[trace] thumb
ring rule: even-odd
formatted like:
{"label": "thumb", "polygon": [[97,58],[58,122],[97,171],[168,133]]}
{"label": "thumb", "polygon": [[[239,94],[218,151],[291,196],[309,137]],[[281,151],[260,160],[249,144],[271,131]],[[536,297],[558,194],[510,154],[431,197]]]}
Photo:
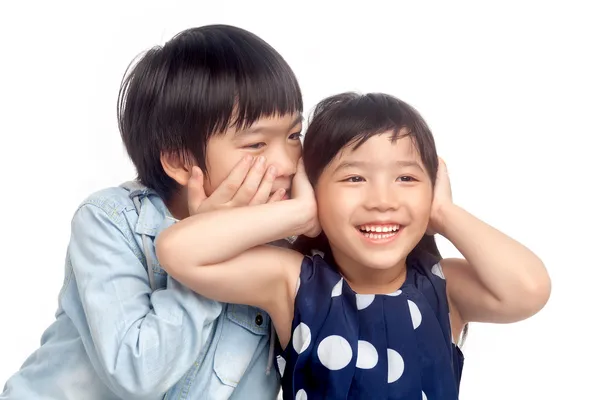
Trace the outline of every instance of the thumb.
{"label": "thumb", "polygon": [[451,184],[449,179],[449,175],[446,163],[440,156],[438,159],[438,169],[437,173],[435,186],[434,191],[434,202],[447,201],[452,201],[452,195]]}
{"label": "thumb", "polygon": [[444,160],[440,157],[438,157],[438,174],[436,175],[443,177],[448,174],[447,166]]}
{"label": "thumb", "polygon": [[293,180],[292,185],[292,197],[296,198],[301,196],[308,191],[312,191],[312,187],[308,179],[304,166],[302,157],[298,162],[296,173]]}
{"label": "thumb", "polygon": [[191,216],[197,213],[200,206],[207,196],[206,196],[203,185],[203,174],[200,168],[195,165],[192,169],[191,177],[188,181],[187,187],[187,191],[188,209]]}

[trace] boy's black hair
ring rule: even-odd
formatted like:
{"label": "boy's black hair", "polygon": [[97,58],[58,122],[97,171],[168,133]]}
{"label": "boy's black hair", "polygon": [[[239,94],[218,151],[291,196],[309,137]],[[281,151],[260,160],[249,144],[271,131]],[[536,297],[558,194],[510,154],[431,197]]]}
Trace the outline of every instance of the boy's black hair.
{"label": "boy's black hair", "polygon": [[206,173],[206,150],[208,141],[213,135],[223,133],[231,124],[242,130],[264,116],[281,115],[303,111],[302,95],[294,73],[279,53],[257,36],[240,28],[224,25],[209,25],[183,31],[162,46],[155,47],[146,52],[123,79],[119,94],[117,110],[119,129],[126,149],[137,171],[138,178],[141,183],[154,190],[165,200],[169,200],[179,187],[164,171],[160,159],[162,153],[170,153],[181,157],[186,161],[194,161]]}

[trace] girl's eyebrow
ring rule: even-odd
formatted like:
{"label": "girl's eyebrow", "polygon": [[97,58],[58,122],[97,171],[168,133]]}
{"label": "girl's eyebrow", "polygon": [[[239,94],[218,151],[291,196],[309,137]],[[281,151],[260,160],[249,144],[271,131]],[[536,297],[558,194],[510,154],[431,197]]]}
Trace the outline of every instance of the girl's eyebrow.
{"label": "girl's eyebrow", "polygon": [[[345,169],[354,168],[372,169],[378,163],[367,161],[349,161],[340,163],[333,171],[335,173]],[[392,163],[393,165],[401,167],[412,167],[417,168],[423,172],[423,168],[415,161],[397,161]]]}

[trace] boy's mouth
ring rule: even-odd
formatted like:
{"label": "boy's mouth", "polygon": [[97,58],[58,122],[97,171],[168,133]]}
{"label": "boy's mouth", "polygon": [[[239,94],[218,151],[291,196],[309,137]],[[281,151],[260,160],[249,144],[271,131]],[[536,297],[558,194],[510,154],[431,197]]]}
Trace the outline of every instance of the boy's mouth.
{"label": "boy's mouth", "polygon": [[402,228],[401,224],[389,223],[370,223],[368,224],[359,225],[357,229],[363,236],[371,241],[386,241],[393,238],[398,235]]}

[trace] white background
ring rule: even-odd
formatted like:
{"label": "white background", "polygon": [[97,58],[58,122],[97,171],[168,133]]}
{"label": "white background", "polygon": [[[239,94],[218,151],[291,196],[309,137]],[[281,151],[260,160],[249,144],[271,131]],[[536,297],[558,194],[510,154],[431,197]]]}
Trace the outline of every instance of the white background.
{"label": "white background", "polygon": [[[577,399],[600,398],[597,387],[600,353],[597,329],[600,277],[597,253],[600,246],[597,153],[600,130],[600,14],[590,2],[437,2],[380,2],[369,0],[355,3],[261,2],[206,1],[184,2],[127,1],[117,5],[37,1],[0,6],[0,165],[2,214],[0,316],[0,387],[38,345],[43,330],[52,322],[63,277],[63,264],[71,217],[79,202],[92,192],[134,178],[134,172],[123,149],[116,124],[116,98],[122,74],[135,55],[186,28],[211,23],[231,23],[253,31],[278,49],[296,72],[304,93],[308,111],[324,96],[347,90],[390,92],[415,106],[430,124],[449,169],[456,203],[521,241],[542,257],[553,279],[553,294],[546,308],[533,318],[513,325],[473,325],[465,349],[466,359],[461,400],[525,399]],[[446,242],[442,242],[443,255],[452,256],[457,252]]]}

